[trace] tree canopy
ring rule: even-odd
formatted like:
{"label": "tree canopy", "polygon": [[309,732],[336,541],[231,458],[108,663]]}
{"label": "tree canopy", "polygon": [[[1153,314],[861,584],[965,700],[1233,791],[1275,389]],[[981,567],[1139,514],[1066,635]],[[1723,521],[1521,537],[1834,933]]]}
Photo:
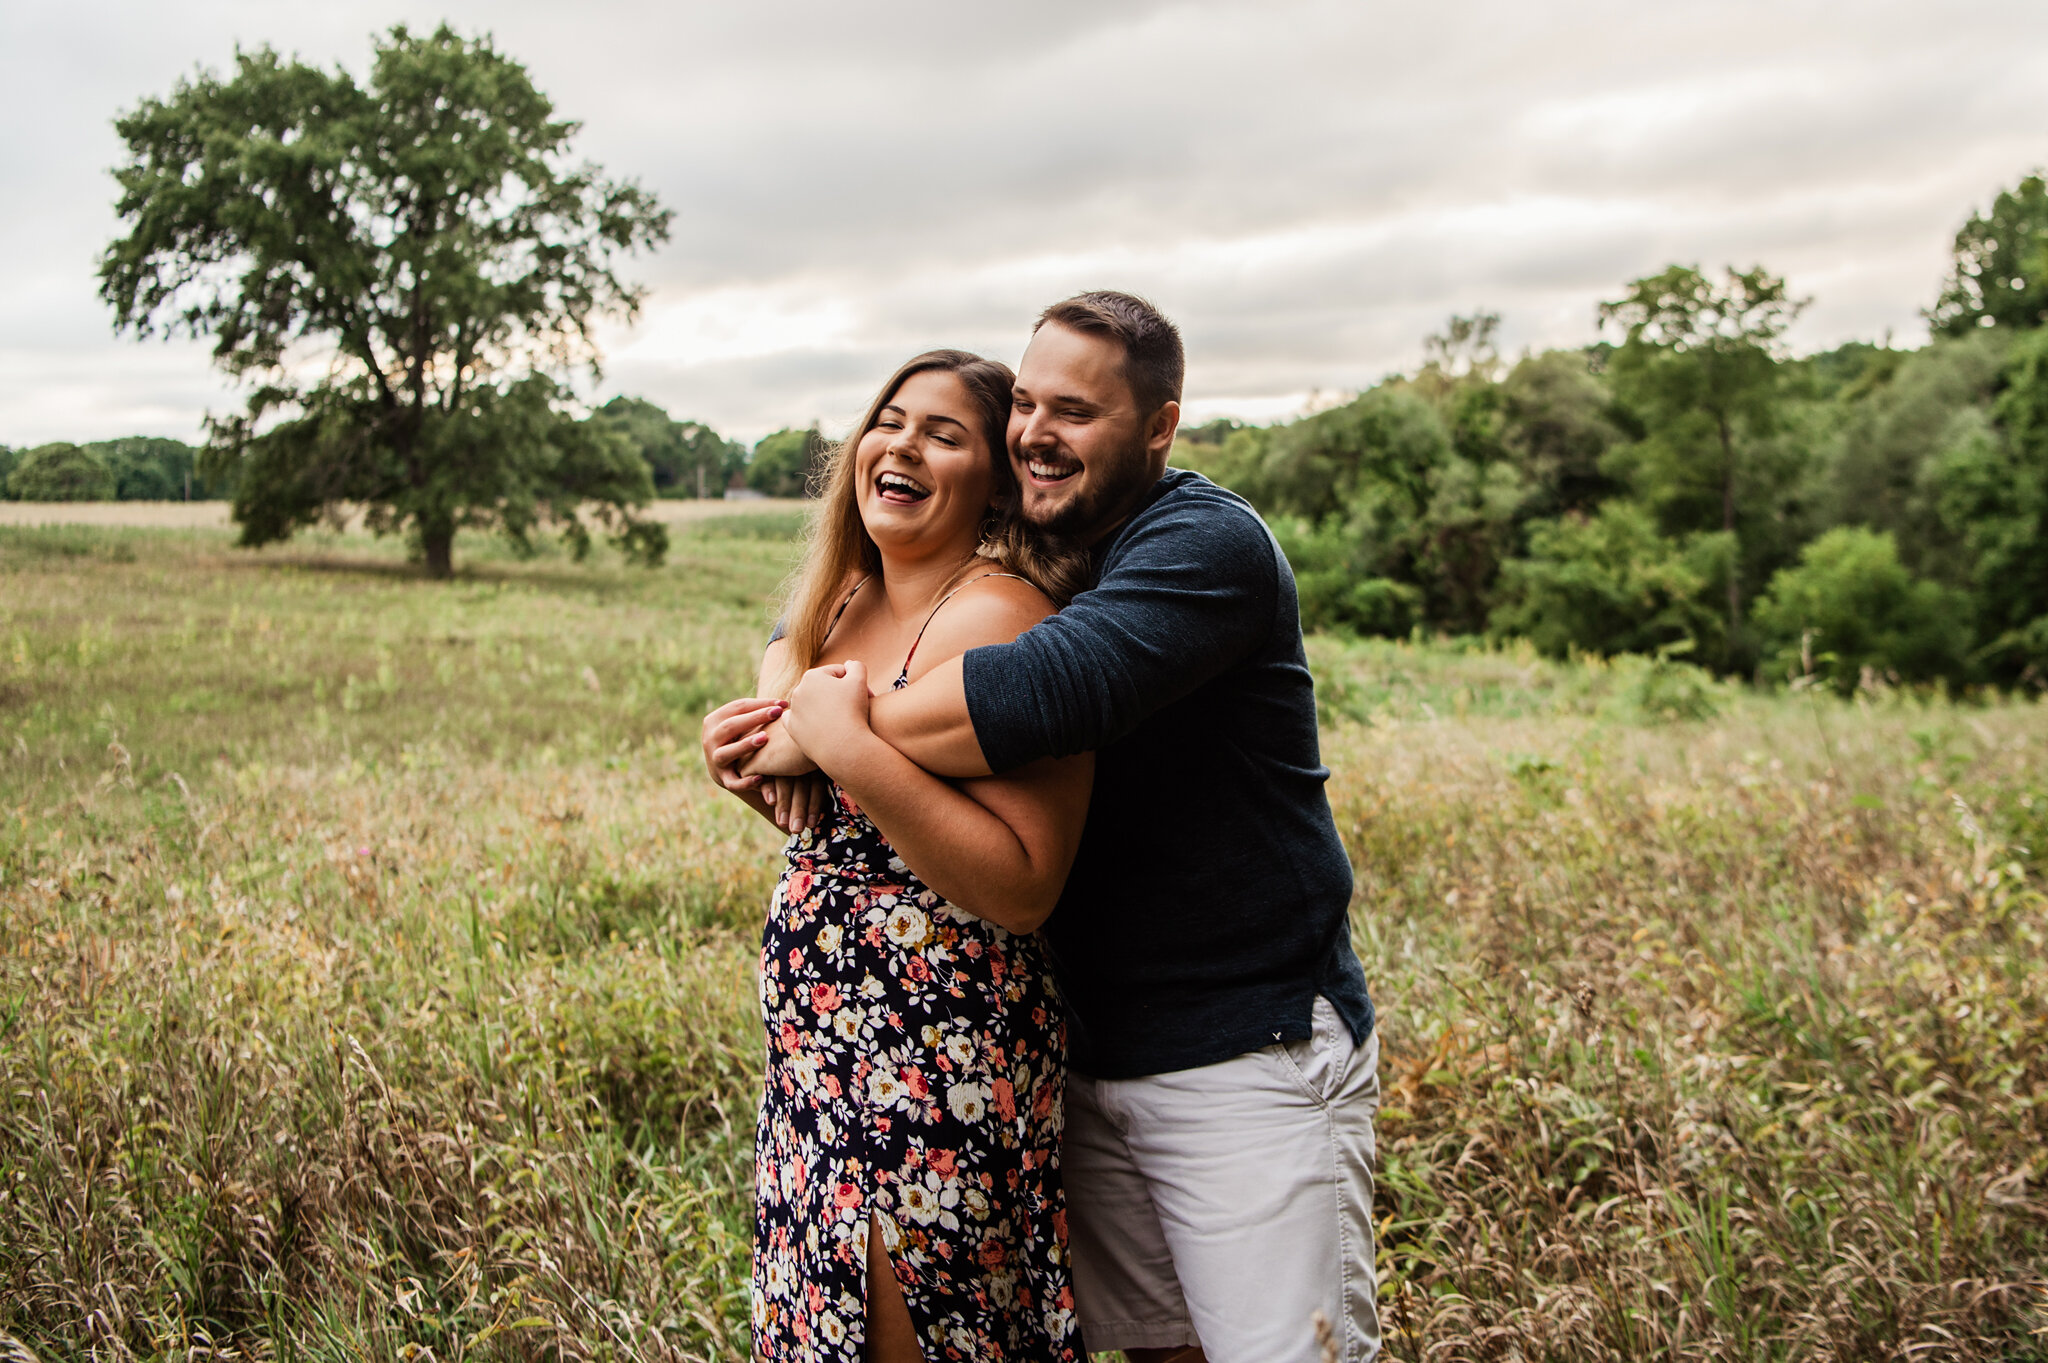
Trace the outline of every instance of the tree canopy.
{"label": "tree canopy", "polygon": [[128,157],[115,171],[124,233],[102,255],[100,285],[121,329],[212,336],[216,365],[251,388],[245,412],[213,419],[204,472],[231,488],[243,544],[279,541],[344,504],[362,505],[373,529],[409,533],[432,574],[448,575],[458,527],[495,527],[522,544],[544,522],[587,544],[579,510],[588,503],[627,551],[657,558],[666,544],[662,527],[631,515],[654,492],[646,465],[614,431],[572,419],[566,380],[599,364],[591,328],[605,315],[633,315],[644,294],[617,272],[624,256],[665,240],[670,216],[647,191],[567,158],[576,123],[561,120],[522,67],[483,39],[465,40],[445,26],[422,38],[400,24],[376,43],[367,80],[281,58],[267,48],[238,54],[232,77],[203,74],[116,120]]}
{"label": "tree canopy", "polygon": [[[1492,313],[1455,318],[1423,343],[1421,363],[1330,409],[1264,428],[1220,420],[1184,433],[1173,457],[1245,495],[1264,513],[1295,570],[1302,621],[1307,627],[1396,636],[1416,630],[1530,640],[1544,653],[1660,654],[1662,669],[1703,665],[1734,674],[1805,678],[1843,690],[1895,682],[2048,687],[2048,326],[2025,308],[1986,309],[1917,350],[1860,340],[1805,357],[1788,354],[1784,334],[1803,305],[1773,273],[1675,266],[1630,282],[1598,313],[1608,337],[1587,347],[1501,357]],[[1958,234],[1957,276],[2006,267],[1980,264],[2048,222],[2039,176],[2028,176]]]}
{"label": "tree canopy", "polygon": [[1935,304],[1925,312],[1931,329],[1940,334],[1960,336],[1977,327],[2035,328],[2048,321],[2048,186],[2037,171],[1996,196],[1989,213],[1974,213],[1955,237],[1953,267]]}
{"label": "tree canopy", "polygon": [[7,491],[14,500],[55,502],[114,500],[118,488],[113,471],[95,454],[72,443],[57,442],[35,447],[22,454],[7,477]]}

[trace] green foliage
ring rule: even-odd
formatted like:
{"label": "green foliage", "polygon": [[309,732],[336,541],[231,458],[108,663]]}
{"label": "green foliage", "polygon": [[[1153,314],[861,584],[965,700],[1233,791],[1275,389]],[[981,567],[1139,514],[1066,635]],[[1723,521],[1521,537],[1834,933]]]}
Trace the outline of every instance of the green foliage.
{"label": "green foliage", "polygon": [[1550,351],[1525,357],[1508,372],[1500,387],[1503,450],[1519,469],[1531,489],[1524,513],[1539,518],[1589,511],[1622,488],[1604,469],[1607,453],[1623,439],[1611,390],[1592,372],[1588,357],[1580,351]]}
{"label": "green foliage", "polygon": [[[666,238],[669,216],[646,191],[566,160],[575,124],[560,120],[522,67],[483,39],[465,40],[445,27],[419,38],[400,25],[376,44],[368,82],[281,58],[267,48],[239,54],[232,79],[204,73],[116,121],[129,158],[116,171],[125,233],[104,252],[100,287],[121,328],[213,336],[215,362],[232,378],[256,381],[245,414],[215,421],[205,473],[231,486],[244,545],[283,539],[346,503],[369,507],[374,528],[411,534],[432,573],[447,576],[457,527],[497,526],[522,543],[541,520],[585,536],[577,508],[590,501],[620,541],[651,550],[658,537],[630,515],[653,494],[647,468],[624,440],[584,431],[562,408],[568,396],[559,379],[596,358],[591,327],[606,314],[633,314],[642,294],[616,273],[620,257]],[[334,362],[315,367],[289,363],[308,346],[332,349]]]}
{"label": "green foliage", "polygon": [[1942,334],[1962,337],[1977,328],[1999,326],[2017,330],[2037,328],[2048,318],[2048,188],[2039,172],[2023,177],[2017,186],[1998,193],[1988,214],[1973,213],[1954,239],[1952,271],[1933,307],[1926,314],[1931,329]]}
{"label": "green foliage", "polygon": [[1628,501],[1611,501],[1590,517],[1574,516],[1531,526],[1528,556],[1506,564],[1500,601],[1490,621],[1496,634],[1526,636],[1546,656],[1563,657],[1573,652],[1651,654],[1680,645],[1696,656],[1719,656],[1724,625],[1713,604],[1733,563],[1733,544],[1725,534],[1697,533],[1673,540],[1662,535],[1646,509]]}
{"label": "green foliage", "polygon": [[0,499],[6,499],[12,496],[8,489],[9,480],[20,459],[20,453],[5,445],[0,445]]}
{"label": "green foliage", "polygon": [[806,429],[785,428],[762,438],[754,447],[744,472],[746,486],[773,497],[807,496],[822,468],[829,445],[814,425]]}
{"label": "green foliage", "polygon": [[1343,522],[1332,520],[1319,527],[1300,517],[1274,517],[1270,525],[1295,574],[1302,626],[1308,630],[1334,630],[1373,636],[1406,636],[1421,620],[1421,590],[1410,584],[1363,574],[1356,563],[1357,542]]}
{"label": "green foliage", "polygon": [[36,447],[23,453],[7,478],[8,493],[14,500],[46,502],[95,501],[113,500],[116,494],[115,474],[99,456],[77,445],[59,442]]}
{"label": "green foliage", "polygon": [[182,442],[167,438],[138,436],[94,443],[85,447],[102,459],[115,474],[118,500],[170,501],[187,499],[188,485],[191,499],[203,500],[212,495],[203,476],[198,475],[195,450]]}
{"label": "green foliage", "polygon": [[2037,329],[2014,344],[2004,377],[2007,386],[1995,402],[1996,426],[1976,422],[1955,435],[1934,465],[1932,479],[1941,518],[1967,552],[1984,663],[1999,679],[2048,682],[2048,331]]}
{"label": "green foliage", "polygon": [[1783,280],[1758,267],[1711,280],[1696,267],[1676,266],[1632,282],[1623,298],[1601,304],[1601,319],[1620,326],[1625,338],[1609,363],[1618,395],[1641,415],[1646,436],[1610,463],[1656,511],[1666,530],[1685,532],[1717,528],[1736,545],[1733,569],[1725,579],[1728,627],[1718,661],[1736,668],[1746,659],[1742,622],[1746,520],[1797,473],[1797,464],[1772,455],[1766,441],[1780,426],[1781,336],[1807,303],[1790,297]]}
{"label": "green foliage", "polygon": [[1970,554],[1939,506],[1944,467],[1994,439],[1991,402],[2003,378],[2009,333],[1974,331],[1958,340],[1942,338],[1919,352],[1889,355],[1881,369],[1873,369],[1840,412],[1840,429],[1818,461],[1817,511],[1825,525],[1861,525],[1893,535],[1902,561],[1913,571],[1957,586],[1968,582]]}
{"label": "green foliage", "polygon": [[743,467],[746,452],[742,446],[724,439],[704,424],[674,420],[664,409],[644,399],[621,397],[615,398],[590,416],[591,421],[620,432],[636,447],[649,468],[657,495],[683,497],[721,497],[732,473]]}
{"label": "green foliage", "polygon": [[1798,565],[1777,572],[1757,607],[1756,622],[1786,676],[1797,677],[1808,672],[1846,696],[1867,676],[1914,682],[1960,677],[1969,644],[1968,601],[1960,593],[1912,575],[1899,559],[1892,535],[1859,527],[1837,527],[1802,549]]}

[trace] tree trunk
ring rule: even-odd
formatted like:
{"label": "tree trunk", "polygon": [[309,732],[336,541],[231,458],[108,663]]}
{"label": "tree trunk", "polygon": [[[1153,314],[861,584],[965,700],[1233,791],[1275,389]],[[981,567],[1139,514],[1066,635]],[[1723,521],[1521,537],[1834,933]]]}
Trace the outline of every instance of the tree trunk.
{"label": "tree trunk", "polygon": [[422,520],[420,524],[421,543],[428,575],[436,579],[452,578],[452,543],[455,529],[452,518],[437,517]]}

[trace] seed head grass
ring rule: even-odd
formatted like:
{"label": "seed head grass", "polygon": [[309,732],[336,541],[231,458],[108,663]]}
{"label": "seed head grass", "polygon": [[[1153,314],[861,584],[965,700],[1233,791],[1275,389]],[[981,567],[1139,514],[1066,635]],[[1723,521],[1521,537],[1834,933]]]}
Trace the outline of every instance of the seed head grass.
{"label": "seed head grass", "polygon": [[[695,743],[702,712],[748,690],[798,519],[781,510],[679,524],[667,568],[510,556],[479,539],[452,585],[423,581],[392,544],[331,532],[252,554],[215,529],[0,528],[0,1352],[53,1359],[744,1359],[753,1117],[761,1060],[753,969],[779,838],[702,775]],[[2039,706],[1897,693],[1757,696],[1657,662],[1551,664],[1518,650],[1313,639],[1333,811],[1359,874],[1353,928],[1382,1017],[1386,1103],[1379,1122],[1381,1307],[1391,1357],[1418,1360],[2048,1358],[2048,971],[2048,717]]]}

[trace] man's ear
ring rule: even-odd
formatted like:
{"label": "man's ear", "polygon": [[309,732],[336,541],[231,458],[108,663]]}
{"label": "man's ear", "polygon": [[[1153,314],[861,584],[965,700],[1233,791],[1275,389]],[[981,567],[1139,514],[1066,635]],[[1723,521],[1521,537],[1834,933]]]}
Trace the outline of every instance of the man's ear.
{"label": "man's ear", "polygon": [[1163,464],[1171,449],[1177,430],[1181,409],[1178,401],[1168,401],[1161,406],[1149,420],[1145,434],[1145,449],[1155,460]]}

